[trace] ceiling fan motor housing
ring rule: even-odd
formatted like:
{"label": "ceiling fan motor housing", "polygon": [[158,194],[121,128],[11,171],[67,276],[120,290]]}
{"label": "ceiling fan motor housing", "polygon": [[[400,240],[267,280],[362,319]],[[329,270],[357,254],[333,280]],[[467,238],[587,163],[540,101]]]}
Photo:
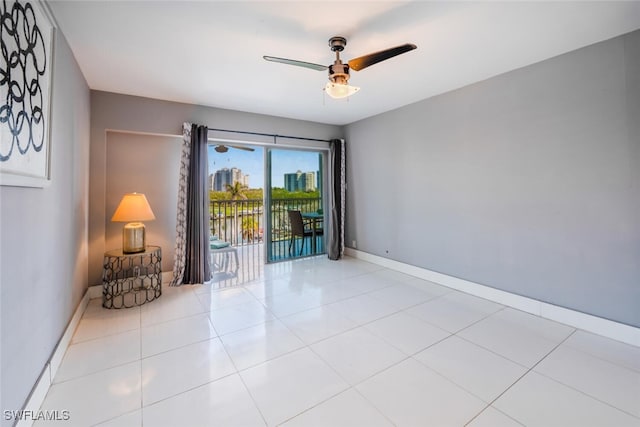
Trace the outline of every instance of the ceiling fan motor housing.
{"label": "ceiling fan motor housing", "polygon": [[332,51],[336,52],[340,52],[343,51],[345,46],[346,46],[347,42],[346,38],[339,36],[335,36],[329,39],[329,47],[330,45]]}
{"label": "ceiling fan motor housing", "polygon": [[333,65],[329,66],[328,73],[329,71],[329,80],[336,84],[347,84],[349,77],[349,64],[343,64],[340,60],[336,60],[336,61]]}

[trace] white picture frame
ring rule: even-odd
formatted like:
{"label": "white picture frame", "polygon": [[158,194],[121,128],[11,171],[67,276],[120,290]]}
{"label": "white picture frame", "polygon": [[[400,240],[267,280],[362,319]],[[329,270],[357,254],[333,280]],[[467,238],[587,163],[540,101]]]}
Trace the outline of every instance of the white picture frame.
{"label": "white picture frame", "polygon": [[0,185],[7,186],[36,187],[45,187],[50,183],[51,163],[51,103],[55,28],[50,13],[45,4],[38,0],[7,0],[0,2],[0,14],[3,18],[1,32],[2,49],[0,55],[7,56],[0,61],[0,67],[7,67],[2,70],[0,85]]}

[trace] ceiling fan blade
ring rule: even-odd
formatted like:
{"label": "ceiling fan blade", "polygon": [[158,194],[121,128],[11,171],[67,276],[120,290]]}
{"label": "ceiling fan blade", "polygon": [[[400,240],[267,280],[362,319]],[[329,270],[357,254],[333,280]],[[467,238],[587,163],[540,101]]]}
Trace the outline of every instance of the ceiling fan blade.
{"label": "ceiling fan blade", "polygon": [[399,46],[376,52],[356,58],[350,60],[348,64],[351,69],[358,71],[382,61],[389,59],[393,57],[415,49],[418,47],[413,44],[405,44]]}
{"label": "ceiling fan blade", "polygon": [[269,56],[263,56],[264,59],[268,61],[274,62],[303,67],[319,71],[324,71],[328,69],[328,66],[312,63],[301,61],[275,57]]}
{"label": "ceiling fan blade", "polygon": [[226,146],[231,148],[248,151],[252,152],[256,150],[255,149],[250,147],[241,146],[233,145],[228,145]]}

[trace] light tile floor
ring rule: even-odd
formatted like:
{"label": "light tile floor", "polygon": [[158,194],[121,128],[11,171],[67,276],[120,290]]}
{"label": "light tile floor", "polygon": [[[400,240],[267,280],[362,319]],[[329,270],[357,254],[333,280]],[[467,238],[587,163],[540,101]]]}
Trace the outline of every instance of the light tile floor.
{"label": "light tile floor", "polygon": [[640,349],[348,257],[337,263],[320,257],[263,266],[247,280],[172,288],[165,286],[160,299],[136,309],[104,310],[99,299],[90,301],[43,405],[42,410],[70,410],[71,420],[54,425],[99,426],[411,426],[640,426]]}

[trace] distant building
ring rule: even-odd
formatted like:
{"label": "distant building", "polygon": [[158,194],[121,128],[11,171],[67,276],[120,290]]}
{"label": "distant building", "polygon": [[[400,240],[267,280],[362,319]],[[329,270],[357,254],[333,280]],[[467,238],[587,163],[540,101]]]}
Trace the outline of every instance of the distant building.
{"label": "distant building", "polygon": [[215,172],[215,174],[209,175],[213,177],[210,188],[214,191],[226,191],[227,185],[233,185],[237,182],[244,186],[249,187],[249,175],[244,175],[240,169],[234,167],[230,169],[226,168],[221,169]]}
{"label": "distant building", "polygon": [[294,173],[288,173],[284,175],[284,186],[286,190],[292,192],[297,190],[298,175]]}
{"label": "distant building", "polygon": [[295,173],[288,173],[284,175],[284,181],[285,189],[290,192],[301,191],[315,191],[317,187],[316,184],[316,172],[303,172],[299,170]]}

